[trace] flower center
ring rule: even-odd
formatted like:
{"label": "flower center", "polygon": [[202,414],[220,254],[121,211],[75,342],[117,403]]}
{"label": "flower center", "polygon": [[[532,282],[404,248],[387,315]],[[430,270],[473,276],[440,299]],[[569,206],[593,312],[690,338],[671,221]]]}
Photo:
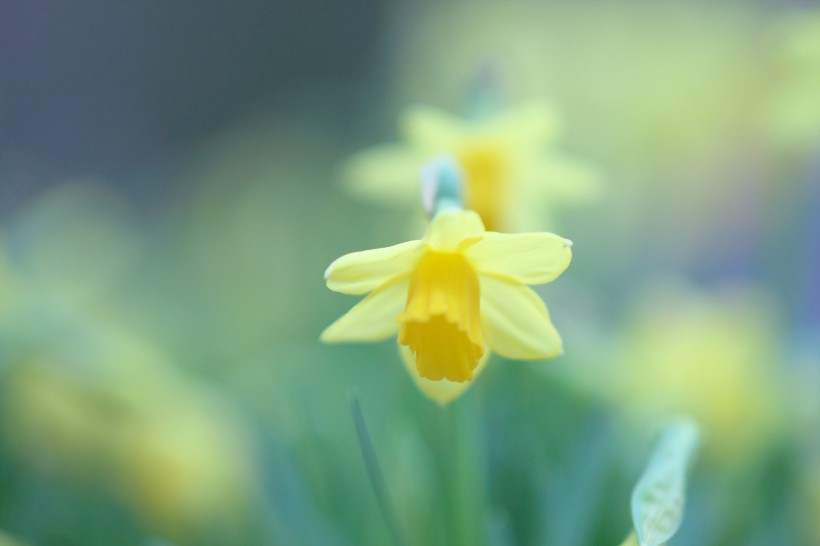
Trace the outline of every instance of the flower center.
{"label": "flower center", "polygon": [[411,277],[405,311],[398,319],[401,326],[398,343],[408,346],[415,355],[418,372],[423,377],[433,380],[445,379],[457,382],[472,380],[474,370],[484,352],[479,310],[479,281],[474,269],[460,253],[428,252],[418,264]]}
{"label": "flower center", "polygon": [[503,155],[496,145],[489,144],[479,144],[464,148],[457,156],[466,176],[466,194],[467,208],[476,211],[482,219],[488,231],[497,231],[502,227],[503,219],[503,197],[505,193],[503,182],[507,169]]}

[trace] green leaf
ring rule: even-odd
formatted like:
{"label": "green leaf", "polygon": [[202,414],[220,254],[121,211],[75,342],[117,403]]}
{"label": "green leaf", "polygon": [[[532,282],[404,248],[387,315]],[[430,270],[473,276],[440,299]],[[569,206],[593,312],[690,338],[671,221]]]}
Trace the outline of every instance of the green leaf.
{"label": "green leaf", "polygon": [[683,517],[685,500],[686,472],[692,457],[698,446],[700,433],[697,424],[689,418],[682,418],[665,429],[658,441],[649,463],[633,491],[631,502],[633,522],[640,546],[659,546],[671,538],[679,528]]}

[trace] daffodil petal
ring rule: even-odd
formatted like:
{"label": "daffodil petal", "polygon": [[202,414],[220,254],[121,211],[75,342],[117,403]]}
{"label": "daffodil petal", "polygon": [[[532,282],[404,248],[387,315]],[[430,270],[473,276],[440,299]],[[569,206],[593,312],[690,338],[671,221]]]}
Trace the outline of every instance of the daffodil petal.
{"label": "daffodil petal", "polygon": [[506,234],[489,232],[484,235],[483,239],[466,250],[465,254],[472,263],[480,275],[494,275],[527,284],[538,284],[550,282],[566,270],[572,258],[571,241],[551,233],[538,233]]}
{"label": "daffodil petal", "polygon": [[488,123],[485,129],[487,133],[491,132],[511,144],[524,147],[537,147],[554,140],[561,133],[561,123],[557,110],[546,100],[532,100],[514,108]]}
{"label": "daffodil petal", "polygon": [[530,288],[522,284],[508,282],[494,277],[480,276],[482,326],[486,344],[493,351],[508,358],[528,360],[552,358],[563,353],[562,341],[551,322],[546,306],[538,295]]}
{"label": "daffodil petal", "polygon": [[393,281],[377,289],[370,294],[324,330],[320,337],[321,341],[330,343],[352,341],[377,341],[395,335],[400,329],[396,319],[403,311],[406,301],[409,278],[402,278]]}
{"label": "daffodil petal", "polygon": [[324,273],[328,288],[337,292],[356,295],[367,293],[386,283],[393,278],[403,274],[410,274],[413,266],[420,256],[421,242],[417,240],[383,248],[351,253],[343,256],[334,261]]}
{"label": "daffodil petal", "polygon": [[489,352],[485,350],[474,371],[473,381],[455,382],[444,379],[435,381],[422,377],[418,371],[413,353],[408,347],[399,345],[399,350],[404,366],[421,392],[427,397],[441,405],[448,404],[457,398],[466,391],[478,375],[484,368],[488,360]]}
{"label": "daffodil petal", "polygon": [[524,198],[528,200],[541,196],[540,201],[550,200],[568,204],[588,202],[600,197],[603,192],[600,172],[592,165],[567,155],[554,153],[546,155],[534,156],[532,160],[520,166],[517,178],[526,183],[531,191]]}
{"label": "daffodil petal", "polygon": [[481,240],[485,233],[483,224],[478,214],[472,211],[454,210],[448,210],[437,214],[431,223],[422,241],[433,250],[444,252],[451,252],[463,249]]}
{"label": "daffodil petal", "polygon": [[418,199],[419,192],[417,182],[419,170],[427,156],[406,146],[398,144],[388,144],[360,152],[347,161],[343,167],[344,189],[354,196],[370,200],[396,204],[404,204]]}
{"label": "daffodil petal", "polygon": [[400,121],[401,131],[404,136],[410,143],[435,153],[447,151],[464,137],[465,129],[463,122],[457,117],[438,109],[424,105],[415,105],[406,109]]}

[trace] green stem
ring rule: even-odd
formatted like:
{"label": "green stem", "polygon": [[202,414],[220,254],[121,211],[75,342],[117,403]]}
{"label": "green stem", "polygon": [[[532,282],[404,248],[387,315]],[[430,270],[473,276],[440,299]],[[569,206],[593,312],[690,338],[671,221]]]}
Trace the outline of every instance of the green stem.
{"label": "green stem", "polygon": [[486,544],[485,507],[484,468],[477,414],[477,404],[474,396],[469,393],[457,402],[444,409],[443,421],[445,425],[441,456],[445,491],[445,504],[446,524],[448,531],[448,545],[463,546],[478,546]]}

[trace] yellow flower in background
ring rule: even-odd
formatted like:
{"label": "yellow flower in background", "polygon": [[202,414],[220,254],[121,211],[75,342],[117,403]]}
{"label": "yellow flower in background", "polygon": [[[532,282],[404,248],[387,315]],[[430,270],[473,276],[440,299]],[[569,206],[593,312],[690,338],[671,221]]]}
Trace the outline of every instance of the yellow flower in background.
{"label": "yellow flower in background", "polygon": [[[664,284],[647,291],[626,321],[625,332],[614,352],[617,357],[617,376],[605,379],[599,387],[638,419],[680,412],[691,414],[705,428],[705,452],[725,463],[734,464],[754,459],[761,447],[768,444],[782,422],[780,381],[774,366],[778,355],[776,310],[764,295],[742,287],[709,292],[672,284]],[[592,374],[603,377],[600,368]]]}
{"label": "yellow flower in background", "polygon": [[115,491],[135,514],[151,529],[185,541],[204,530],[229,529],[236,523],[237,513],[252,493],[254,472],[250,444],[237,417],[218,396],[178,372],[157,348],[137,336],[110,326],[94,328],[91,322],[79,321],[68,329],[71,339],[63,339],[64,331],[50,331],[48,341],[12,360],[0,385],[0,429],[7,445],[20,459],[35,467],[46,468],[79,481]]}
{"label": "yellow flower in background", "polygon": [[571,258],[570,241],[550,233],[503,234],[486,231],[477,212],[452,209],[437,213],[422,239],[385,248],[348,254],[332,262],[325,275],[328,287],[337,292],[356,295],[369,293],[363,300],[325,330],[320,337],[325,342],[376,341],[398,334],[398,342],[413,374],[425,393],[443,404],[462,392],[480,369],[490,350],[512,359],[539,359],[555,357],[562,353],[562,343],[542,300],[527,284],[547,283],[558,277],[569,265]]}
{"label": "yellow flower in background", "polygon": [[786,143],[801,146],[815,146],[820,136],[820,67],[820,10],[816,9],[809,11],[800,10],[791,13],[776,22],[774,37],[774,60],[778,77],[774,79],[771,113],[771,122],[774,135]]}
{"label": "yellow flower in background", "polygon": [[241,520],[241,512],[248,506],[254,478],[250,462],[249,443],[237,421],[219,399],[188,389],[151,412],[134,416],[123,429],[115,461],[117,465],[117,489],[133,509],[150,527],[181,540],[198,535],[203,529],[230,528]]}
{"label": "yellow flower in background", "polygon": [[556,114],[547,102],[534,100],[491,116],[472,120],[465,120],[429,106],[412,106],[405,111],[400,121],[401,143],[379,146],[356,155],[347,165],[345,174],[346,188],[355,195],[375,201],[413,204],[418,198],[417,176],[421,165],[435,155],[444,153],[454,156],[463,169],[465,181],[465,207],[478,213],[488,230],[516,232],[542,228],[551,207],[587,201],[600,194],[596,173],[590,167],[555,150],[555,145],[560,129]]}

